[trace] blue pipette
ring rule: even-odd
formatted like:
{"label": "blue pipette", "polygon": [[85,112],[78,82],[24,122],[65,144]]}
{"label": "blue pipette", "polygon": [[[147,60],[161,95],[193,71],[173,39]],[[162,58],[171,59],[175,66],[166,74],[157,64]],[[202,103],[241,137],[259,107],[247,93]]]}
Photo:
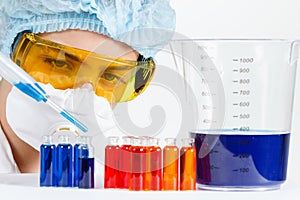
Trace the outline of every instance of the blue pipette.
{"label": "blue pipette", "polygon": [[46,93],[30,75],[26,73],[23,69],[18,66],[10,59],[0,52],[0,75],[6,80],[16,87],[21,91],[37,101],[38,102],[43,101],[69,121],[77,127],[83,132],[87,132],[87,127],[73,116],[48,98]]}

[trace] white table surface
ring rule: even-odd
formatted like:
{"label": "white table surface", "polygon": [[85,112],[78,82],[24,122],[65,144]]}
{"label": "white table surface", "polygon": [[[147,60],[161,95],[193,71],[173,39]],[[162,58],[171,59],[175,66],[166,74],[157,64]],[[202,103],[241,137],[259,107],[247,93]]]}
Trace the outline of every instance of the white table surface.
{"label": "white table surface", "polygon": [[61,188],[43,187],[39,187],[38,183],[38,174],[0,174],[0,199],[7,199],[11,200],[18,199],[43,200],[52,199],[63,199],[72,198],[72,200],[81,200],[86,199],[90,200],[95,199],[99,200],[104,199],[130,199],[132,200],[137,199],[141,200],[165,199],[163,200],[172,199],[176,199],[180,200],[189,199],[209,200],[218,199],[227,200],[225,199],[236,200],[234,199],[241,200],[242,197],[244,200],[250,199],[253,200],[266,200],[273,199],[271,200],[288,199],[299,199],[300,189],[298,182],[294,182],[294,178],[288,181],[278,190],[259,192],[232,192],[210,191],[204,191],[200,190],[194,191],[165,191],[155,192],[151,191],[143,192],[139,192],[123,190],[103,189],[98,188],[94,189]]}

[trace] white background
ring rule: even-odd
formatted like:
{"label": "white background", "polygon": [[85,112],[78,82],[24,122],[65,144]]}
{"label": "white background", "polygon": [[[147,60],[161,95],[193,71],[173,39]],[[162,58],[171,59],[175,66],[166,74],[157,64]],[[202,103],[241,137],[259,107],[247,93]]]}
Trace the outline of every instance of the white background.
{"label": "white background", "polygon": [[170,0],[175,9],[177,14],[177,31],[192,38],[271,38],[300,39],[300,28],[299,24],[300,12],[300,2],[296,0],[224,0]]}
{"label": "white background", "polygon": [[[300,39],[300,1],[296,0],[171,0],[171,3],[176,11],[177,15],[177,27],[176,31],[191,38],[271,38],[294,39]],[[292,132],[288,170],[288,180],[279,191],[250,193],[236,193],[206,192],[200,191],[196,192],[178,193],[130,193],[122,192],[118,193],[110,191],[85,191],[67,190],[63,194],[61,190],[52,191],[46,190],[36,190],[36,188],[24,188],[0,186],[0,193],[13,199],[18,199],[24,197],[34,199],[39,199],[41,194],[46,199],[56,192],[61,197],[83,198],[86,197],[90,199],[123,198],[122,195],[128,195],[127,197],[133,199],[152,199],[156,198],[173,199],[221,199],[251,199],[298,199],[300,192],[300,174],[298,171],[300,167],[300,157],[298,154],[300,151],[300,70],[297,71],[297,77],[294,109],[292,127]],[[13,192],[17,189],[19,192]]]}

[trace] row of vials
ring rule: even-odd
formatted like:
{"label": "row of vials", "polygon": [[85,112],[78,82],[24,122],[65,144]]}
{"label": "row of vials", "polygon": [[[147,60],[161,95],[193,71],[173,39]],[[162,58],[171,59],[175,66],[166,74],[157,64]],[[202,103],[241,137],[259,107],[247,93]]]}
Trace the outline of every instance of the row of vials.
{"label": "row of vials", "polygon": [[128,189],[134,191],[145,191],[149,190],[153,191],[168,190],[196,190],[196,150],[193,144],[195,139],[189,138],[182,138],[182,145],[180,149],[177,147],[175,138],[166,138],[165,141],[166,145],[162,148],[160,147],[158,138],[144,137],[137,137],[126,136],[122,138],[122,145],[119,145],[119,137],[109,137],[109,143],[105,149],[105,175],[104,188],[113,188]]}
{"label": "row of vials", "polygon": [[73,146],[70,142],[70,137],[67,135],[60,135],[58,139],[59,140],[57,145],[54,144],[52,135],[43,136],[43,142],[40,148],[40,186],[67,187],[94,188],[94,149],[90,142],[90,138],[81,136],[77,138],[76,144]]}
{"label": "row of vials", "polygon": [[[177,147],[175,138],[166,138],[164,147],[160,147],[158,138],[125,136],[121,138],[117,137],[108,137],[108,143],[105,149],[104,188],[127,189],[134,191],[145,191],[149,190],[153,191],[168,190],[196,190],[196,151],[193,145],[194,140],[190,138],[186,138],[182,139],[182,145],[180,149]],[[77,137],[74,147],[70,142],[70,137],[67,135],[60,135],[58,139],[58,143],[54,144],[52,135],[43,136],[43,142],[40,148],[40,186],[65,187],[94,188],[94,149],[90,142],[90,138],[83,136]]]}

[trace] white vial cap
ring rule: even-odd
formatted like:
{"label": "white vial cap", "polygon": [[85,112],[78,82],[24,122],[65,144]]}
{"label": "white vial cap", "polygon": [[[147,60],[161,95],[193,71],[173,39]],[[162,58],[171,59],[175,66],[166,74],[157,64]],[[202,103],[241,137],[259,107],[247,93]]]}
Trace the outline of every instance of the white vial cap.
{"label": "white vial cap", "polygon": [[53,144],[53,139],[51,135],[45,135],[42,137],[43,143],[44,144]]}
{"label": "white vial cap", "polygon": [[165,138],[165,141],[166,145],[171,146],[176,146],[176,138]]}
{"label": "white vial cap", "polygon": [[69,139],[71,138],[67,135],[60,135],[58,139],[59,141],[59,143],[68,144],[69,144]]}

